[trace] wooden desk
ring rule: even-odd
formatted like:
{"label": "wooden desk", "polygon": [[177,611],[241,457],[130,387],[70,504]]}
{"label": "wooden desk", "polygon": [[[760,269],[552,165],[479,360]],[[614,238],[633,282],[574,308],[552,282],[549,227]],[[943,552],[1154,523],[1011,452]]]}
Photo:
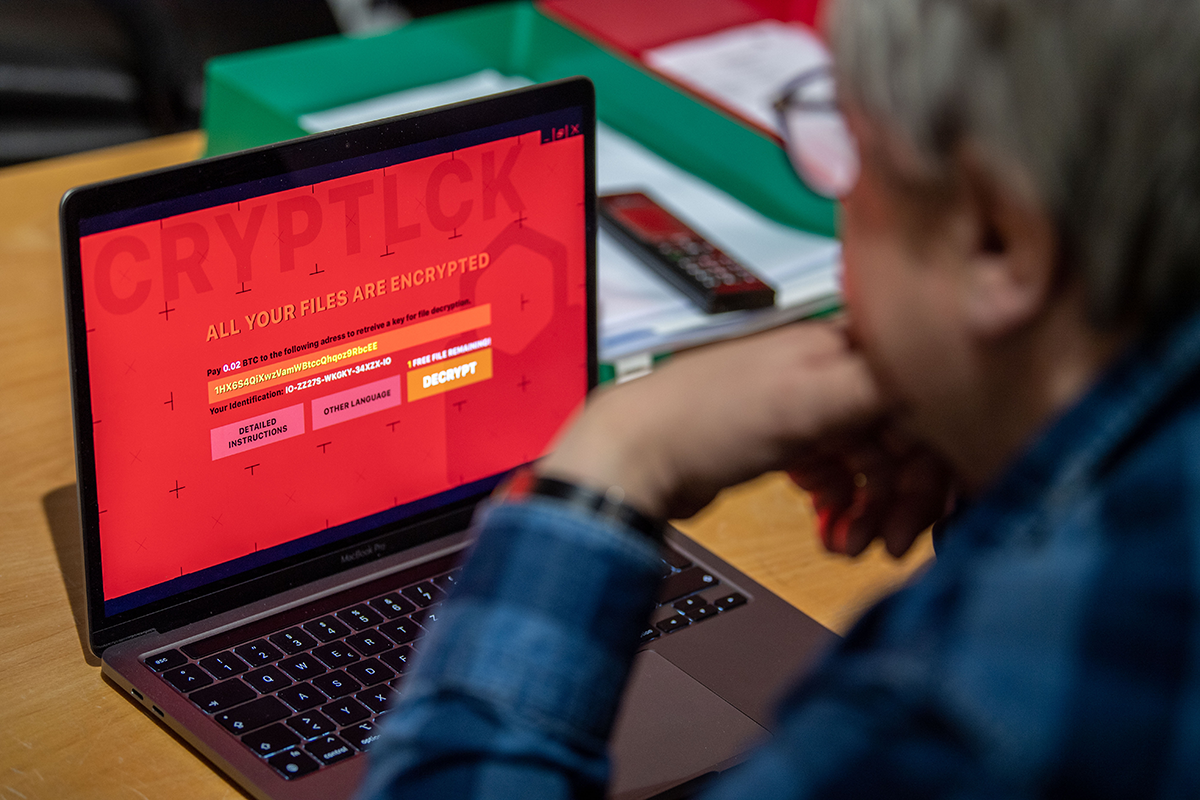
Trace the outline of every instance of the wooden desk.
{"label": "wooden desk", "polygon": [[[3,479],[0,483],[0,798],[217,798],[242,794],[138,706],[106,684],[84,644],[81,558],[77,535],[55,534],[74,513],[74,467],[57,219],[58,200],[68,187],[196,158],[204,147],[201,134],[191,133],[0,171],[0,440],[3,444]],[[843,632],[867,604],[899,583],[930,556],[927,541],[899,565],[875,551],[854,562],[825,555],[816,544],[813,513],[801,493],[780,476],[769,476],[726,493],[710,508],[681,528],[829,627]]]}

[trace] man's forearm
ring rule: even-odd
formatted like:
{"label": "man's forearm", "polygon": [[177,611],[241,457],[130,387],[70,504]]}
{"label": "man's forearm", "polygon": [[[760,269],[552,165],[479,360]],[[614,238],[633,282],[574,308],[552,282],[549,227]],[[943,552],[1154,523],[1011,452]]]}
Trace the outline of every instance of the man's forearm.
{"label": "man's forearm", "polygon": [[511,786],[514,798],[560,798],[601,794],[607,775],[606,742],[640,629],[651,606],[659,575],[655,547],[637,534],[550,501],[534,500],[490,508],[480,526],[480,539],[438,623],[422,643],[414,673],[406,679],[396,709],[384,717],[380,739],[374,744],[363,798],[496,796],[499,787]]}

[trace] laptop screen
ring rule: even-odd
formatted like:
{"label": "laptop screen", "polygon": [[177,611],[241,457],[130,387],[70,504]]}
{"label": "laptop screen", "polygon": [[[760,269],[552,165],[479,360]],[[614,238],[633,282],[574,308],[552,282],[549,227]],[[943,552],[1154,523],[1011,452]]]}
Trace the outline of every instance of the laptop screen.
{"label": "laptop screen", "polygon": [[[537,457],[592,384],[589,359],[590,289],[586,108],[567,107],[437,136],[371,152],[360,129],[346,159],[286,153],[277,170],[226,171],[224,181],[210,177],[174,197],[160,188],[147,202],[106,205],[78,217],[78,285],[85,331],[86,385],[75,388],[89,408],[103,611],[106,618],[158,603],[337,544],[354,541],[486,493],[510,470]],[[320,153],[338,152],[340,133],[333,133]]]}

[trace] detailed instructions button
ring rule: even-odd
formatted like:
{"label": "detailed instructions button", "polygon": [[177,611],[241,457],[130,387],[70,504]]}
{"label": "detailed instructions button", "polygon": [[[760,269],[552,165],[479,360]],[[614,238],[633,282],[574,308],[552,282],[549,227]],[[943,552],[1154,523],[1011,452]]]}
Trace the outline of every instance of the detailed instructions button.
{"label": "detailed instructions button", "polygon": [[304,430],[303,403],[262,414],[237,422],[216,428],[210,430],[212,455],[214,461],[224,457],[303,434]]}
{"label": "detailed instructions button", "polygon": [[401,388],[399,376],[394,376],[336,393],[312,401],[312,425],[315,430],[399,405],[401,401]]}

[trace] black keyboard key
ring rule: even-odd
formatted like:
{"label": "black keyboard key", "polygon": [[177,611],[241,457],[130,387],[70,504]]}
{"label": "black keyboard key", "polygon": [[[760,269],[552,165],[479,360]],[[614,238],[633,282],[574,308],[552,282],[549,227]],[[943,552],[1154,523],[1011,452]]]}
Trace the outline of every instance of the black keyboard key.
{"label": "black keyboard key", "polygon": [[340,734],[344,739],[357,749],[362,750],[366,749],[369,745],[378,739],[380,735],[379,731],[375,724],[371,722],[362,722],[350,727],[342,730]]}
{"label": "black keyboard key", "polygon": [[392,619],[409,614],[416,608],[414,604],[405,599],[398,593],[394,592],[369,602],[370,606],[384,614],[387,618]]}
{"label": "black keyboard key", "polygon": [[366,605],[362,604],[337,613],[337,617],[342,621],[348,624],[357,631],[362,631],[375,626],[386,619],[382,614]]}
{"label": "black keyboard key", "polygon": [[675,570],[682,570],[692,566],[693,563],[684,555],[668,547],[663,547],[660,552],[660,557]]}
{"label": "black keyboard key", "polygon": [[426,628],[437,622],[441,614],[441,603],[416,611],[409,617],[411,619]]}
{"label": "black keyboard key", "polygon": [[248,701],[256,697],[257,693],[251,688],[240,680],[232,679],[197,691],[189,695],[189,699],[206,712],[212,714]]}
{"label": "black keyboard key", "polygon": [[720,611],[725,611],[744,604],[747,602],[746,597],[739,593],[735,592],[717,599],[713,601],[713,605]]}
{"label": "black keyboard key", "polygon": [[178,668],[188,663],[187,657],[177,650],[170,650],[155,655],[145,659],[144,663],[150,668],[155,671],[160,672],[170,669]]}
{"label": "black keyboard key", "polygon": [[424,630],[409,618],[403,618],[392,622],[384,623],[378,630],[398,645],[408,644],[417,638]]}
{"label": "black keyboard key", "polygon": [[307,680],[321,674],[325,673],[327,670],[324,664],[312,654],[303,654],[288,658],[279,663],[279,667],[295,680]]}
{"label": "black keyboard key", "polygon": [[685,613],[691,609],[699,606],[706,605],[708,601],[699,595],[685,598],[674,603],[672,607],[681,612]]}
{"label": "black keyboard key", "polygon": [[436,602],[444,597],[444,593],[430,582],[424,582],[402,589],[401,593],[404,597],[419,607],[423,608]]}
{"label": "black keyboard key", "polygon": [[340,727],[349,726],[367,719],[371,716],[371,712],[364,706],[351,697],[346,697],[326,705],[321,709],[322,713]]}
{"label": "black keyboard key", "polygon": [[296,747],[277,754],[267,759],[268,763],[282,775],[289,779],[300,777],[319,769],[320,763]]}
{"label": "black keyboard key", "polygon": [[393,647],[393,643],[384,636],[374,631],[369,631],[348,637],[343,641],[363,656],[371,656],[388,650]]}
{"label": "black keyboard key", "polygon": [[373,712],[377,714],[386,710],[389,704],[392,693],[388,686],[380,685],[366,691],[358,693],[355,697],[358,701],[362,703]]}
{"label": "black keyboard key", "polygon": [[311,681],[314,686],[331,698],[338,698],[357,691],[363,688],[360,684],[340,669],[315,678]]}
{"label": "black keyboard key", "polygon": [[225,728],[235,734],[239,735],[253,731],[266,725],[286,718],[292,712],[285,704],[273,696],[266,696],[216,715],[215,719]]}
{"label": "black keyboard key", "polygon": [[707,604],[702,604],[691,607],[684,613],[693,623],[716,615],[718,612],[715,606]]}
{"label": "black keyboard key", "polygon": [[283,653],[265,640],[261,639],[250,643],[233,648],[233,652],[252,667],[264,666],[278,660],[283,657]]}
{"label": "black keyboard key", "polygon": [[359,655],[342,641],[317,648],[311,652],[314,655],[329,667],[334,668],[345,666],[359,660]]}
{"label": "black keyboard key", "polygon": [[719,584],[718,580],[712,575],[700,567],[691,567],[679,573],[669,576],[662,580],[659,586],[658,602],[663,605],[695,592]]}
{"label": "black keyboard key", "polygon": [[402,646],[380,656],[379,660],[396,671],[397,673],[402,674],[407,670],[413,656],[413,649],[409,646]]}
{"label": "black keyboard key", "polygon": [[322,642],[328,643],[342,638],[352,632],[349,626],[332,616],[328,616],[317,620],[302,624],[303,629],[314,636]]}
{"label": "black keyboard key", "polygon": [[213,683],[213,679],[197,665],[187,663],[185,666],[162,673],[162,677],[180,692],[187,692],[207,686]]}
{"label": "black keyboard key", "polygon": [[397,673],[374,658],[371,658],[346,667],[345,671],[352,677],[364,686],[371,686],[377,683],[385,682],[395,677]]}
{"label": "black keyboard key", "polygon": [[682,615],[678,615],[664,619],[655,625],[665,633],[669,633],[686,626],[690,624],[690,620],[686,617]]}
{"label": "black keyboard key", "polygon": [[449,592],[458,583],[461,576],[461,567],[445,575],[434,578],[432,582],[444,592]]}
{"label": "black keyboard key", "polygon": [[328,718],[318,711],[310,711],[298,714],[287,721],[287,725],[305,739],[309,739],[335,732],[336,726]]}
{"label": "black keyboard key", "polygon": [[263,694],[268,694],[285,687],[292,685],[293,681],[275,666],[270,665],[251,672],[243,676],[243,680]]}
{"label": "black keyboard key", "polygon": [[642,630],[639,636],[639,643],[644,644],[658,638],[662,634],[655,627],[651,626]]}
{"label": "black keyboard key", "polygon": [[317,645],[318,641],[314,637],[297,627],[278,633],[267,636],[268,641],[275,645],[286,654],[293,655],[303,652]]}
{"label": "black keyboard key", "polygon": [[219,680],[234,677],[249,669],[247,664],[231,652],[227,651],[201,660],[198,664]]}
{"label": "black keyboard key", "polygon": [[284,701],[295,711],[305,711],[325,702],[328,698],[309,683],[302,682],[281,690],[275,695]]}
{"label": "black keyboard key", "polygon": [[264,758],[301,742],[301,737],[281,723],[276,723],[257,731],[243,736],[242,741],[255,753]]}
{"label": "black keyboard key", "polygon": [[356,752],[353,747],[339,737],[331,734],[320,738],[305,745],[305,750],[324,764],[328,765],[352,756]]}

